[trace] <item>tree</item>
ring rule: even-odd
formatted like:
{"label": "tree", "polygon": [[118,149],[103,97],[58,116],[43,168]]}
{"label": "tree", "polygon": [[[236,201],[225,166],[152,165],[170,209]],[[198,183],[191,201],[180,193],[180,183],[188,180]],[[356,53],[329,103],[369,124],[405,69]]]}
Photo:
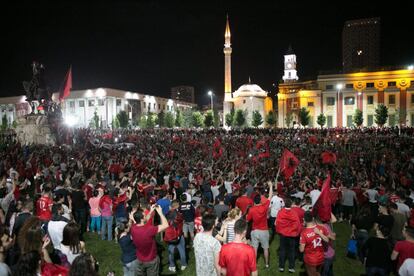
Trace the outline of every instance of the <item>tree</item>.
{"label": "tree", "polygon": [[157,115],[151,112],[149,112],[147,113],[146,122],[146,127],[149,128],[154,128],[156,124]]}
{"label": "tree", "polygon": [[300,121],[300,124],[305,127],[309,124],[310,120],[310,116],[309,113],[311,112],[304,107],[300,109],[299,112],[298,116]]}
{"label": "tree", "polygon": [[202,114],[198,111],[194,111],[192,114],[192,125],[197,128],[199,127],[203,127],[204,123],[204,119]]}
{"label": "tree", "polygon": [[326,117],[322,112],[317,118],[317,124],[320,125],[321,128],[323,128],[323,127],[326,123]]}
{"label": "tree", "polygon": [[193,111],[192,109],[188,109],[183,111],[182,114],[183,120],[182,127],[189,128],[193,127]]}
{"label": "tree", "polygon": [[212,127],[214,123],[214,117],[213,112],[212,110],[208,110],[205,115],[204,118],[204,123],[205,127]]}
{"label": "tree", "polygon": [[2,130],[6,130],[8,127],[8,119],[6,114],[5,113],[2,117],[2,123],[1,128]]}
{"label": "tree", "polygon": [[358,127],[360,127],[363,123],[363,113],[360,109],[356,109],[354,114],[353,117],[353,123]]}
{"label": "tree", "polygon": [[219,128],[220,126],[220,119],[219,114],[217,110],[214,110],[214,126],[215,128]]}
{"label": "tree", "polygon": [[17,121],[15,119],[12,124],[12,128],[16,129],[18,125]]}
{"label": "tree", "polygon": [[115,116],[112,121],[112,129],[118,129],[120,126],[118,118]]}
{"label": "tree", "polygon": [[129,119],[128,116],[127,112],[123,110],[119,112],[116,116],[119,122],[120,127],[123,128],[127,128]]}
{"label": "tree", "polygon": [[225,124],[229,127],[235,126],[234,125],[234,123],[235,111],[233,107],[230,112],[225,115]]}
{"label": "tree", "polygon": [[400,108],[396,110],[397,122],[401,125],[399,126],[404,125],[406,124],[406,120],[407,114],[406,110]]}
{"label": "tree", "polygon": [[382,127],[386,122],[388,118],[388,109],[385,105],[381,104],[379,104],[375,110],[375,122],[378,126]]}
{"label": "tree", "polygon": [[165,125],[165,114],[162,110],[161,112],[157,114],[156,121],[156,125],[157,123],[159,127],[164,127]]}
{"label": "tree", "polygon": [[174,126],[175,121],[174,114],[171,112],[167,112],[165,115],[165,126],[169,128],[173,128]]}
{"label": "tree", "polygon": [[259,111],[255,110],[254,112],[253,110],[252,117],[252,126],[257,128],[259,126],[263,123],[263,120],[262,116]]}
{"label": "tree", "polygon": [[266,122],[269,127],[274,127],[276,124],[276,115],[272,110],[266,115],[265,120]]}
{"label": "tree", "polygon": [[239,109],[237,110],[236,110],[234,119],[235,125],[238,127],[242,127],[246,123],[246,119],[244,113],[242,112],[244,111]]}
{"label": "tree", "polygon": [[288,112],[286,115],[285,122],[288,128],[289,128],[291,123],[292,123],[293,119],[293,114],[292,112]]}
{"label": "tree", "polygon": [[180,109],[177,109],[176,113],[175,122],[175,126],[177,127],[181,127],[183,126],[183,122],[184,120],[183,115]]}
{"label": "tree", "polygon": [[139,127],[143,129],[147,128],[147,116],[145,115],[141,115],[138,123]]}

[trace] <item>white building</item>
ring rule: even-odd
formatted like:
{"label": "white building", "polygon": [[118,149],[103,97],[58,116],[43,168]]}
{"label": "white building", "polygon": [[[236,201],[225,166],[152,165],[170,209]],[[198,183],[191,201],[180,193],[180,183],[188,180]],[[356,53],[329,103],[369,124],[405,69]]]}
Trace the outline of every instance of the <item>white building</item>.
{"label": "white building", "polygon": [[[136,122],[142,114],[146,114],[150,112],[154,113],[167,112],[174,112],[178,109],[183,110],[197,106],[195,104],[159,97],[139,93],[108,88],[98,88],[92,89],[71,91],[70,95],[66,98],[62,104],[62,113],[65,121],[74,126],[83,127],[89,126],[96,111],[104,127],[110,127],[113,120],[120,111],[126,111],[131,121]],[[60,93],[54,93],[52,100],[57,101]]]}

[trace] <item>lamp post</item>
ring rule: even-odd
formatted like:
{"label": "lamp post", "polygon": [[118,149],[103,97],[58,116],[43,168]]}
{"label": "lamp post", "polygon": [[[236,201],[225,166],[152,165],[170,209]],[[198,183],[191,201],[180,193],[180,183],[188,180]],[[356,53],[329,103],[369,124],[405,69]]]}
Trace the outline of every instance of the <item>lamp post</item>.
{"label": "lamp post", "polygon": [[[336,86],[337,92],[337,127],[338,127],[343,124],[342,123],[340,120],[342,116],[342,106],[340,109],[340,93],[342,88],[343,90],[343,85],[342,83],[338,83]],[[341,116],[338,115],[341,114]]]}
{"label": "lamp post", "polygon": [[208,91],[208,95],[210,96],[211,102],[211,110],[213,110],[213,93],[210,89],[210,91]]}

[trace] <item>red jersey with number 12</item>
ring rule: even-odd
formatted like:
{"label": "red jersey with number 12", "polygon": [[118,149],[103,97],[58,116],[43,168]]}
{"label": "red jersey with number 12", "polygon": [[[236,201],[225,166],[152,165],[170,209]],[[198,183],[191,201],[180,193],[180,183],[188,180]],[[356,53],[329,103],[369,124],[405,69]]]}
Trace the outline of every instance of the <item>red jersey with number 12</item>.
{"label": "red jersey with number 12", "polygon": [[318,225],[313,226],[305,229],[301,232],[300,239],[300,244],[305,244],[304,255],[304,262],[312,266],[316,266],[321,265],[324,261],[324,242],[321,237],[314,232],[314,227],[318,228],[326,237],[329,233],[328,230],[324,226]]}

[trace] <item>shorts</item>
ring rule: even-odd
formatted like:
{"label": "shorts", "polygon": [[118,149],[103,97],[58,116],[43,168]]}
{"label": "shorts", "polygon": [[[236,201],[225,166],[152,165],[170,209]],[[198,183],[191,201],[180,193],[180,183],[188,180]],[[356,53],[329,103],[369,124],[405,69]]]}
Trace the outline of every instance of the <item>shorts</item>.
{"label": "shorts", "polygon": [[260,243],[262,248],[264,249],[268,249],[269,247],[269,234],[268,230],[253,230],[251,233],[252,246],[256,249],[259,247],[259,243]]}
{"label": "shorts", "polygon": [[194,227],[194,222],[184,222],[183,227],[183,233],[185,234],[190,233],[194,233],[195,225]]}

